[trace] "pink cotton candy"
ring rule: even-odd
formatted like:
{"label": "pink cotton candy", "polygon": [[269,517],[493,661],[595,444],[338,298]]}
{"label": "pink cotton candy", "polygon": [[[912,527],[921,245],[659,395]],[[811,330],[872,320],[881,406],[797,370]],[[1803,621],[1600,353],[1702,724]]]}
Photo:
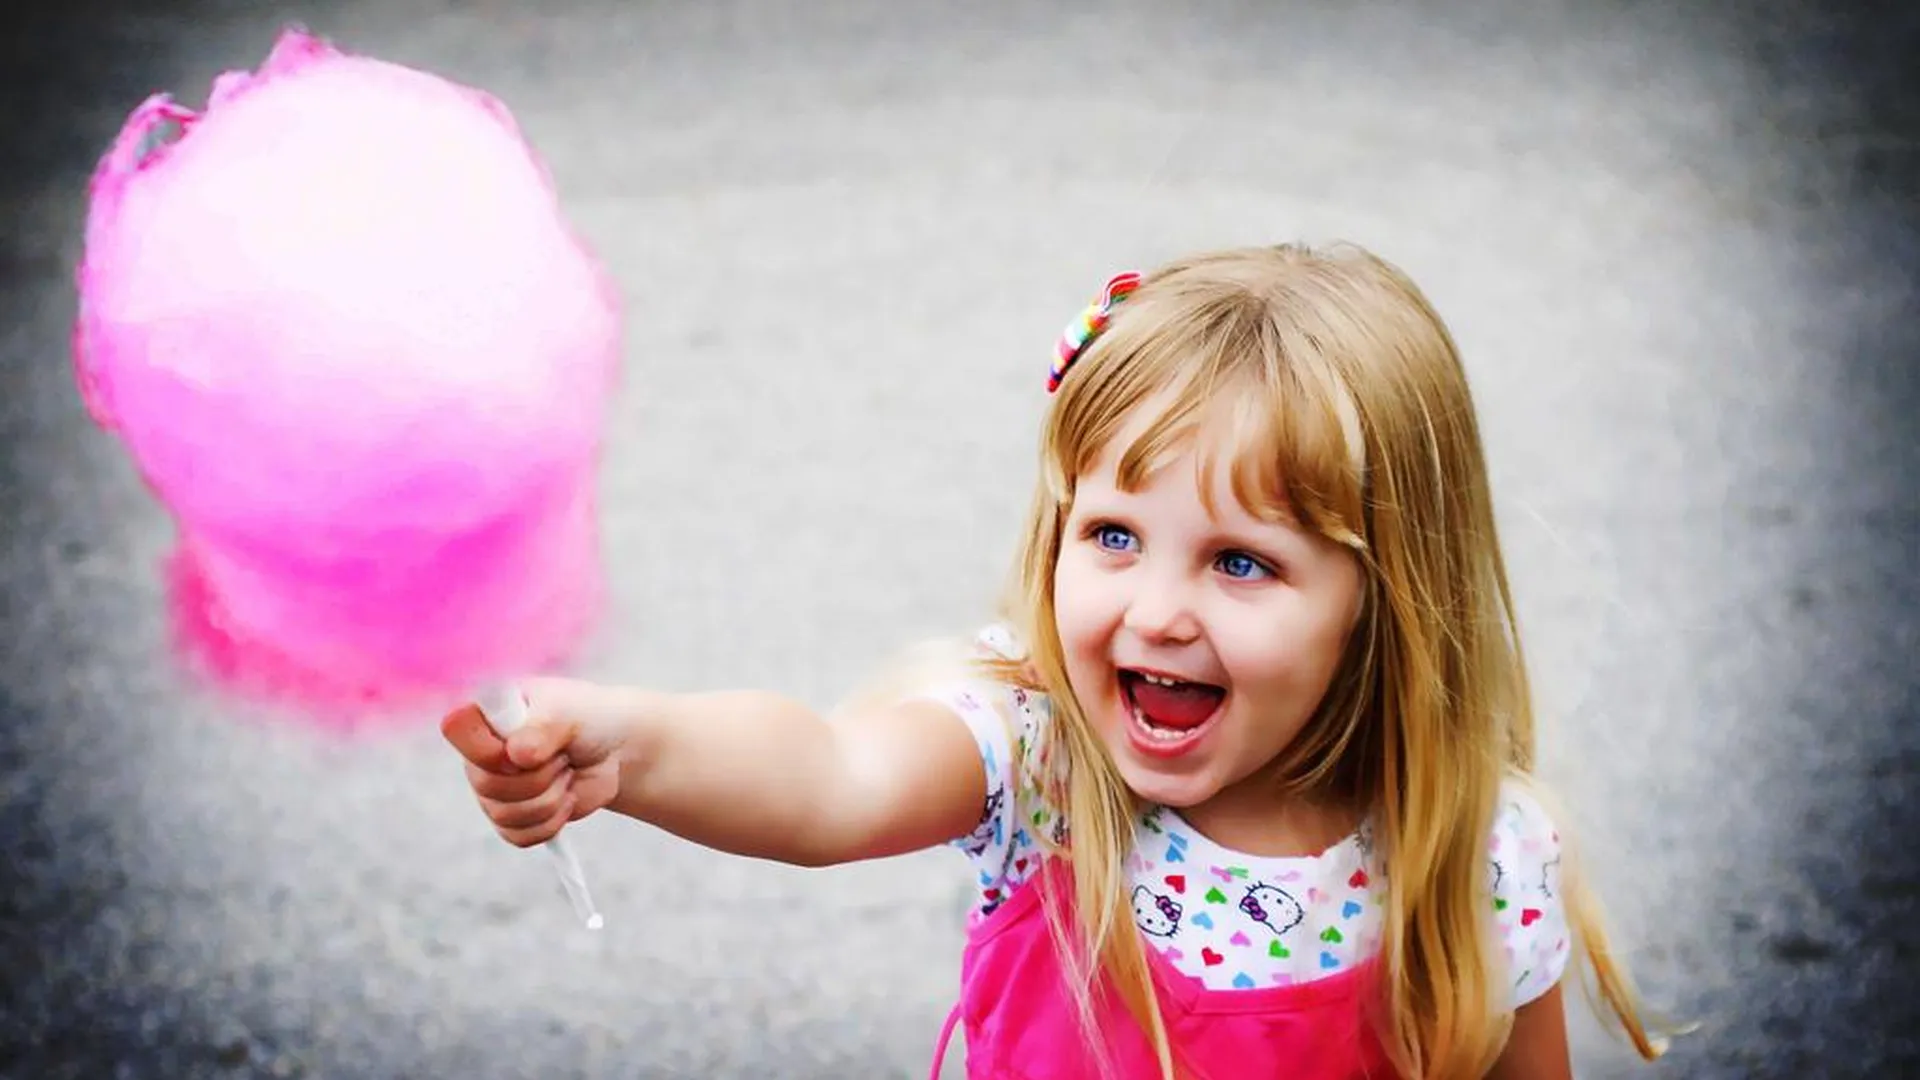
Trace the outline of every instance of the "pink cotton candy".
{"label": "pink cotton candy", "polygon": [[[343,53],[297,29],[284,33],[259,72],[221,75],[200,115],[158,94],[138,108],[92,178],[75,345],[79,384],[93,418],[117,434],[179,528],[169,579],[181,643],[228,685],[285,692],[326,704],[446,693],[562,660],[592,622],[600,596],[594,487],[606,398],[616,381],[622,336],[616,294],[596,260],[567,226],[545,170],[502,105],[484,94],[408,68]],[[178,137],[146,148],[171,122]]]}

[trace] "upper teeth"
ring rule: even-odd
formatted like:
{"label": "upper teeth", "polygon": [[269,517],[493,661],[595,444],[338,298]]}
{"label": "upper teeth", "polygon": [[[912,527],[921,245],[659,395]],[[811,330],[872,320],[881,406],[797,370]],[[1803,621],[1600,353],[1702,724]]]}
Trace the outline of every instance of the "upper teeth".
{"label": "upper teeth", "polygon": [[1140,677],[1149,682],[1164,686],[1171,687],[1181,684],[1182,680],[1165,677],[1143,672]]}

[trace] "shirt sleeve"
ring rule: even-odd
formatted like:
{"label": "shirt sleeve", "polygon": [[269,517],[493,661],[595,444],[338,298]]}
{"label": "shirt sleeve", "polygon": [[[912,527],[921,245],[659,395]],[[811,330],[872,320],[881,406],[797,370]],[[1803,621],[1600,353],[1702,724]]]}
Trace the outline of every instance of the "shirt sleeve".
{"label": "shirt sleeve", "polygon": [[[1038,852],[1028,825],[1034,820],[1050,820],[1051,814],[1040,808],[1025,755],[1032,744],[1040,713],[1035,696],[986,678],[974,678],[931,688],[924,696],[947,706],[969,727],[980,753],[986,792],[979,817],[970,832],[948,842],[966,854],[977,875],[979,891],[975,908],[980,916],[988,915],[1037,869]],[[981,634],[980,645],[1002,655],[1010,655],[1005,632],[995,629]]]}
{"label": "shirt sleeve", "polygon": [[948,842],[966,852],[978,862],[993,849],[1006,847],[1013,822],[1012,803],[1018,800],[1018,772],[1014,762],[1013,738],[1005,691],[985,681],[967,681],[938,688],[927,696],[947,706],[966,724],[978,748],[985,777],[986,794],[979,818],[971,832]]}
{"label": "shirt sleeve", "polygon": [[1517,1008],[1540,997],[1559,982],[1570,956],[1568,922],[1560,891],[1561,846],[1556,826],[1538,802],[1517,784],[1503,786],[1491,843],[1494,904],[1500,939],[1511,982],[1511,1006]]}

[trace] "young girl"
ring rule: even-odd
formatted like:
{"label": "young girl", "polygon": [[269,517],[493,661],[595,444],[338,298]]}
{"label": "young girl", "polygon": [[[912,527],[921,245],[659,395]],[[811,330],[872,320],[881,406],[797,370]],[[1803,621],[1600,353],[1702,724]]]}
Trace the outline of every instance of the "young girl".
{"label": "young girl", "polygon": [[1287,246],[1211,253],[1114,280],[1057,349],[1038,485],[1003,624],[989,628],[950,675],[904,677],[825,718],[778,696],[751,692],[675,695],[549,679],[527,688],[535,719],[503,744],[470,706],[442,722],[487,816],[510,843],[533,845],[605,807],[719,850],[816,867],[954,843],[970,858],[979,883],[954,1019],[963,1025],[971,1077],[1569,1077],[1561,982],[1572,951],[1584,951],[1605,1002],[1645,1058],[1658,1055],[1602,936],[1595,905],[1568,869],[1558,832],[1528,788],[1534,741],[1528,689],[1469,390],[1450,335],[1417,288],[1393,267],[1364,252]]}

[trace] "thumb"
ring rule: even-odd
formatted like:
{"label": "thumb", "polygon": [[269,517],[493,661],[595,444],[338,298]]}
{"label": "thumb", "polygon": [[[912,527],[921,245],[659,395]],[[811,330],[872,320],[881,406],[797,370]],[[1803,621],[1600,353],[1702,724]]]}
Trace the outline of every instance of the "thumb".
{"label": "thumb", "polygon": [[519,729],[511,733],[505,741],[505,750],[508,761],[518,769],[531,771],[542,767],[568,747],[578,733],[578,722],[559,718],[536,717]]}

